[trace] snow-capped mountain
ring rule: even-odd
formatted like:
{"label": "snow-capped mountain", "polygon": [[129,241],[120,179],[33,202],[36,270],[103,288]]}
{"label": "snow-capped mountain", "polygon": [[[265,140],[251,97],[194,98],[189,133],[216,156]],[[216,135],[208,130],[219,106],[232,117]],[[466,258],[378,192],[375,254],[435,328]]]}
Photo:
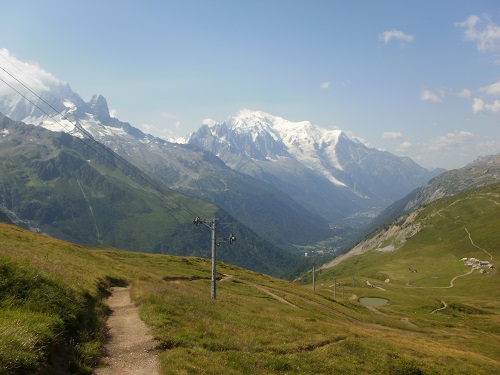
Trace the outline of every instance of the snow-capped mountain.
{"label": "snow-capped mountain", "polygon": [[36,95],[30,93],[26,95],[29,101],[14,93],[0,98],[0,113],[14,120],[41,126],[49,130],[66,132],[76,136],[83,137],[82,129],[104,143],[114,143],[118,139],[120,143],[140,140],[146,143],[152,141],[154,137],[146,134],[128,124],[110,116],[106,99],[100,95],[94,95],[88,103],[84,102],[79,95],[74,92],[68,84],[51,85],[50,90]]}
{"label": "snow-capped mountain", "polygon": [[287,193],[300,203],[329,220],[333,220],[355,214],[372,212],[372,214],[405,195],[412,190],[426,183],[434,175],[408,158],[401,158],[389,153],[370,148],[340,130],[326,130],[307,121],[294,122],[263,112],[244,109],[227,122],[205,124],[188,138],[188,142],[205,148],[213,152],[232,168],[272,184]]}
{"label": "snow-capped mountain", "polygon": [[[225,130],[230,130],[231,134],[225,145],[241,145],[243,153],[251,159],[276,161],[281,157],[293,157],[307,167],[319,173],[336,185],[346,186],[333,175],[332,170],[342,170],[336,154],[335,147],[341,134],[341,130],[327,130],[314,125],[308,121],[294,122],[259,111],[253,111],[244,109],[227,124],[213,124],[211,131],[215,138],[219,133],[224,137],[230,134],[224,134]],[[223,151],[219,150],[215,153],[219,156]],[[190,139],[194,144],[194,135]],[[220,144],[224,149],[224,144]]]}
{"label": "snow-capped mountain", "polygon": [[[129,169],[117,168],[111,160],[116,160],[115,155],[109,151],[104,158],[85,142],[64,133],[49,131],[41,127],[15,121],[0,114],[0,221],[8,221],[53,237],[85,245],[106,246],[137,251],[192,256],[210,257],[210,231],[201,230],[192,224],[192,217],[186,216],[186,212],[196,212],[203,217],[211,217],[216,214],[222,221],[232,223],[231,232],[238,237],[238,245],[220,253],[220,260],[259,272],[280,275],[286,270],[296,266],[299,258],[264,240],[225,212],[211,204],[162,188],[170,199],[160,199],[149,189],[141,189],[139,181],[147,179],[142,172],[136,170],[134,178],[127,178],[123,172],[129,175]],[[228,229],[219,228],[221,235],[230,233]],[[183,210],[175,206],[171,202],[182,204]]]}
{"label": "snow-capped mountain", "polygon": [[[14,120],[43,127],[52,131],[62,131],[80,137],[87,133],[151,176],[184,193],[216,204],[259,234],[277,244],[308,243],[326,238],[329,234],[328,221],[312,213],[282,192],[270,185],[246,175],[234,171],[212,153],[194,145],[172,143],[142,132],[128,123],[119,120],[110,116],[106,99],[100,95],[93,96],[89,102],[85,102],[67,85],[56,85],[39,97],[32,95],[28,102],[16,95],[0,96],[0,112]],[[283,215],[276,219],[274,213],[278,209]],[[301,221],[296,220],[297,215],[301,215]]]}
{"label": "snow-capped mountain", "polygon": [[147,134],[127,123],[110,116],[106,98],[96,94],[87,103],[66,84],[55,84],[38,96],[30,94],[29,102],[15,94],[0,97],[0,112],[14,120],[36,125],[55,131],[62,131],[81,137],[88,134],[134,164],[142,170],[170,186],[190,195],[215,203],[261,235],[274,239],[276,243],[302,243],[325,238],[328,222],[339,222],[350,216],[373,216],[388,205],[424,183],[433,175],[410,160],[369,148],[339,130],[326,130],[307,121],[294,122],[259,111],[244,110],[227,122],[202,125],[199,130],[191,135],[187,144],[174,144]]}

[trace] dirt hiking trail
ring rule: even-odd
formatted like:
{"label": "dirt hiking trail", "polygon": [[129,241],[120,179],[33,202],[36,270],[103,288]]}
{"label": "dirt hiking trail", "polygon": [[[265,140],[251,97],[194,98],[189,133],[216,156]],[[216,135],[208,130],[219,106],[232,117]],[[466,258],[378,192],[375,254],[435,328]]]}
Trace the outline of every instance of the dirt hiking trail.
{"label": "dirt hiking trail", "polygon": [[107,355],[102,361],[104,365],[94,371],[94,375],[159,375],[159,367],[157,358],[153,351],[155,347],[155,342],[153,338],[149,333],[145,324],[140,320],[136,306],[130,302],[130,287],[116,287],[112,289],[112,296],[107,300],[112,313],[108,320],[108,326],[110,339],[106,346]]}

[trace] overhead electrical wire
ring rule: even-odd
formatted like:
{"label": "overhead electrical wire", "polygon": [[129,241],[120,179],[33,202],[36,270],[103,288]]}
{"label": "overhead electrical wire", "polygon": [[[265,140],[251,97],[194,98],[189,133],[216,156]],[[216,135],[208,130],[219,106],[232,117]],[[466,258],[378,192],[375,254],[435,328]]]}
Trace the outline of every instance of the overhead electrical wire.
{"label": "overhead electrical wire", "polygon": [[[7,57],[8,56],[3,55],[2,57],[9,62],[11,66],[15,68],[16,70],[24,75],[31,81],[36,85],[42,85],[22,70]],[[183,172],[190,176],[196,181],[197,177],[191,172],[187,169],[180,166]],[[44,99],[40,97],[34,92],[30,90],[32,93],[38,97],[45,103],[55,111],[61,114],[56,108],[52,107],[52,105],[44,100]],[[19,82],[19,80],[9,73],[7,71],[6,73]],[[72,121],[65,116],[61,117],[69,122]],[[68,134],[73,134],[73,130],[68,130]],[[94,137],[89,133],[87,133],[90,138]],[[73,124],[76,129],[78,129],[77,124]],[[80,129],[80,131],[85,132],[84,128]],[[53,120],[57,122],[57,120],[53,118],[49,115]],[[0,66],[5,72],[7,70]],[[52,98],[57,100],[53,95]],[[51,95],[50,92],[49,90],[49,95]]]}
{"label": "overhead electrical wire", "polygon": [[[77,120],[72,121],[59,110],[49,103],[19,79],[0,65],[0,69],[6,73],[54,111],[61,116],[61,119],[68,121],[86,137],[91,143],[85,142],[86,138],[74,137],[84,143],[84,144],[110,164],[119,170],[147,191],[154,195],[173,209],[182,217],[188,221],[191,221],[197,215],[165,193],[164,188],[158,184],[158,182],[145,173],[139,172],[137,167],[116,152],[114,152],[94,138],[84,127],[79,124]],[[55,118],[20,91],[0,76],[0,80],[4,83],[60,126],[65,129],[67,133],[71,134],[72,130]],[[112,161],[109,157],[110,155],[128,169],[128,173],[116,163]],[[187,217],[181,212],[182,210],[191,216]],[[30,79],[29,75],[23,72]],[[104,151],[104,154],[99,151],[100,150]],[[135,179],[130,175],[135,175]],[[94,144],[98,149],[93,147]]]}

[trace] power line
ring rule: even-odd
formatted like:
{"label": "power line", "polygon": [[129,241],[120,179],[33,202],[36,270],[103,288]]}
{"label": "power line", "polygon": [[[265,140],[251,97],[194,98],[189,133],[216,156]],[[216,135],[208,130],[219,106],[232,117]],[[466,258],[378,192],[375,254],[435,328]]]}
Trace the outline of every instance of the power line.
{"label": "power line", "polygon": [[[7,74],[24,87],[64,119],[71,123],[77,129],[81,132],[84,138],[76,137],[94,152],[141,186],[146,190],[153,194],[159,199],[166,203],[172,208],[177,209],[177,213],[189,222],[196,215],[187,208],[183,206],[165,193],[158,183],[146,174],[138,171],[135,166],[120,155],[112,151],[107,147],[98,141],[84,128],[79,124],[77,120],[72,121],[59,110],[58,110],[11,73],[7,71],[1,64],[0,68]],[[0,80],[4,83],[60,126],[67,131],[71,135],[71,131],[63,124],[29,98],[0,76]],[[128,173],[116,163],[113,163],[109,158],[110,155],[117,160],[128,169]],[[91,141],[99,149],[97,149],[87,142],[85,142],[85,137]],[[192,217],[190,218],[182,214],[179,210],[183,210]],[[100,150],[104,151],[104,154],[98,151]],[[131,174],[135,176],[134,179]]]}
{"label": "power line", "polygon": [[227,243],[232,244],[236,241],[236,237],[230,233],[229,237],[223,238],[217,238],[217,225],[219,225],[219,219],[214,217],[213,219],[203,219],[197,216],[194,221],[194,225],[198,226],[203,224],[207,226],[211,229],[211,259],[212,263],[211,278],[211,298],[216,300],[216,280],[217,246],[222,242],[229,242]]}
{"label": "power line", "polygon": [[[161,186],[153,179],[146,174],[139,172],[135,166],[119,154],[114,152],[94,138],[84,127],[79,124],[77,119],[73,122],[64,114],[49,103],[16,77],[0,65],[1,69],[44,103],[55,112],[61,116],[61,119],[66,120],[82,133],[84,138],[75,137],[81,141],[89,148],[124,174],[143,187],[145,190],[150,192],[163,202],[169,204],[173,204],[179,209],[184,211],[193,217],[196,215],[187,208],[182,206],[171,197],[166,194]],[[212,283],[211,292],[211,297],[216,300],[216,249],[220,242],[227,242],[232,245],[236,240],[236,237],[232,234],[224,238],[217,238],[217,226],[219,223],[219,219],[215,218],[207,220],[196,216],[194,223],[196,225],[205,224],[211,228],[212,265],[212,272],[211,279]],[[67,127],[10,84],[0,76],[0,78],[3,82],[59,125],[69,133],[71,134]],[[124,166],[128,168],[128,173],[108,158],[111,156],[116,159]],[[178,211],[179,215],[188,221],[191,220]],[[86,141],[85,137],[90,140],[90,144]],[[98,149],[104,151],[103,155]],[[25,72],[24,74],[30,78]],[[134,179],[131,175],[135,175]],[[92,147],[93,145],[99,148]]]}
{"label": "power line", "polygon": [[[63,120],[66,120],[71,123],[71,120],[67,116],[63,115],[61,111],[57,109],[30,88],[27,85],[5,69],[4,67],[0,65],[0,69],[1,69],[16,81],[37,97],[37,98],[45,103],[49,107],[53,110],[60,115]],[[60,123],[51,115],[29,99],[23,94],[11,85],[6,82],[2,77],[1,80],[14,90],[25,99],[27,100],[37,108],[48,116],[64,128],[64,126]],[[74,126],[79,130],[86,136],[91,139],[95,141],[94,137],[87,131],[75,121]]]}

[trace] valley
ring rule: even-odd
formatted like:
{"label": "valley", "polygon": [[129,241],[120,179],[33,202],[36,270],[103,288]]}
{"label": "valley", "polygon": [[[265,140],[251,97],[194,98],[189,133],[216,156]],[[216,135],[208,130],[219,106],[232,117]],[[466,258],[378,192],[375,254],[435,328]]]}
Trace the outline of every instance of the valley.
{"label": "valley", "polygon": [[[226,158],[216,148],[207,148],[200,135],[211,133],[205,125],[184,144],[174,144],[147,134],[111,116],[105,98],[96,94],[87,104],[66,84],[52,87],[50,91],[26,101],[11,95],[0,98],[0,111],[13,116],[15,121],[2,115],[0,163],[0,207],[16,224],[66,240],[85,245],[110,246],[163,254],[209,256],[209,250],[198,245],[207,240],[207,232],[195,231],[190,224],[195,216],[218,217],[225,222],[235,222],[231,230],[241,240],[236,252],[222,252],[222,260],[250,269],[281,277],[294,277],[303,267],[305,253],[327,257],[336,256],[347,250],[374,216],[390,202],[426,181],[440,171],[429,172],[412,161],[370,148],[340,132],[325,131],[309,122],[295,123],[258,111],[243,111],[226,124],[218,124],[232,134],[223,137],[241,142],[219,146],[232,151]],[[249,137],[257,137],[257,148],[248,154]],[[237,165],[252,165],[258,169],[245,170]],[[287,139],[285,129],[292,131]]]}
{"label": "valley", "polygon": [[[320,243],[322,250],[328,253],[343,251],[369,221],[388,205],[443,171],[439,169],[429,171],[409,159],[368,147],[339,130],[328,131],[307,121],[294,122],[260,111],[242,110],[225,123],[202,126],[181,143],[174,143],[144,133],[130,124],[111,116],[106,99],[101,95],[94,95],[87,103],[66,84],[53,84],[47,92],[26,99],[13,94],[0,97],[0,113],[13,120],[30,124],[55,132],[64,132],[91,143],[97,141],[113,154],[100,161],[109,163],[122,158],[149,177],[171,190],[197,200],[211,203],[273,245],[302,256],[301,247]],[[1,131],[8,140],[10,130],[6,129]],[[103,239],[103,243],[114,246],[109,240]],[[97,225],[94,230],[104,232]],[[88,154],[85,160],[93,160]]]}
{"label": "valley", "polygon": [[[500,296],[496,285],[498,281],[498,251],[499,235],[494,228],[498,225],[499,184],[495,184],[479,189],[473,189],[429,204],[406,219],[405,224],[421,227],[410,236],[403,225],[390,227],[362,243],[342,257],[322,267],[317,279],[325,291],[332,293],[331,280],[337,283],[337,297],[340,289],[355,299],[366,296],[386,299],[389,303],[382,307],[366,307],[376,314],[395,317],[401,314],[402,321],[416,329],[428,329],[438,327],[437,322],[441,324],[439,342],[448,341],[458,348],[475,342],[480,347],[499,339],[499,306],[497,302]],[[462,332],[470,329],[477,330],[479,335],[475,338]],[[492,348],[491,355],[498,361],[498,352]],[[461,373],[456,369],[449,369],[443,373]],[[461,338],[454,335],[462,330]],[[431,315],[440,317],[428,319]]]}
{"label": "valley", "polygon": [[[60,363],[52,347],[60,341],[48,333],[68,330],[77,340],[77,346],[66,348],[74,366],[84,373],[105,364],[99,362],[103,352],[103,322],[107,311],[101,307],[96,310],[99,324],[87,328],[71,325],[70,305],[52,305],[50,300],[36,301],[40,290],[59,301],[61,293],[79,302],[74,306],[104,306],[109,287],[129,285],[133,303],[138,306],[140,316],[152,332],[162,373],[291,373],[329,373],[490,374],[500,372],[500,312],[498,282],[498,208],[500,184],[493,184],[439,200],[422,208],[406,224],[420,225],[420,230],[403,241],[394,227],[381,242],[370,241],[366,251],[346,257],[340,262],[317,269],[314,291],[311,271],[295,282],[282,280],[224,263],[218,263],[218,300],[210,298],[210,262],[202,258],[147,254],[106,249],[87,249],[4,224],[0,225],[0,292],[0,364],[2,371],[43,369]],[[494,267],[483,273],[466,265],[462,258],[488,259]],[[363,305],[364,298],[383,299],[388,302],[381,306]],[[36,324],[31,319],[50,312],[48,316]],[[6,345],[16,349],[15,357],[9,357]],[[13,319],[20,319],[16,331],[11,330]],[[22,344],[23,337],[30,336],[30,344]],[[15,336],[15,332],[24,332],[22,336]]]}
{"label": "valley", "polygon": [[500,2],[460,0],[426,1],[181,1],[30,1],[2,2],[0,61],[0,375],[261,375],[500,375],[500,77]]}
{"label": "valley", "polygon": [[[105,98],[97,94],[86,103],[66,84],[58,84],[29,104],[9,95],[0,99],[0,130],[0,222],[0,275],[0,373],[89,373],[108,370],[115,361],[104,345],[113,341],[113,291],[127,291],[126,307],[136,311],[152,336],[146,343],[158,360],[161,373],[245,373],[490,374],[500,372],[500,296],[497,286],[500,190],[499,155],[485,157],[455,171],[428,170],[409,159],[372,148],[341,130],[325,130],[308,121],[294,122],[260,111],[243,110],[222,123],[210,121],[179,144],[148,135],[111,115]],[[200,219],[221,223],[216,240],[218,299],[211,298],[210,231],[198,226]],[[46,98],[56,105],[42,111]],[[223,238],[237,238],[230,246]]]}

